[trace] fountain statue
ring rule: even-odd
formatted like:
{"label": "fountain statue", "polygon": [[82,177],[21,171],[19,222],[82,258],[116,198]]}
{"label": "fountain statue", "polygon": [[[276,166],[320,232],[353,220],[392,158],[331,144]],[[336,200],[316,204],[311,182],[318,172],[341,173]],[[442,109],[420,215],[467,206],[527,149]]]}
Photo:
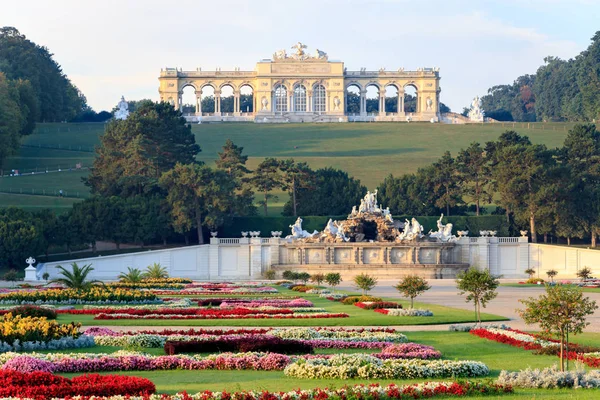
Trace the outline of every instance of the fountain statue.
{"label": "fountain statue", "polygon": [[118,109],[115,111],[114,118],[118,120],[124,120],[128,118],[129,114],[127,101],[123,98],[125,97],[123,95],[118,105]]}
{"label": "fountain statue", "polygon": [[450,223],[446,224],[442,224],[442,220],[444,215],[443,212],[437,222],[438,231],[429,233],[430,238],[436,239],[440,242],[451,242],[457,240],[456,236],[452,234],[452,229],[453,225]]}
{"label": "fountain statue", "polygon": [[318,231],[315,230],[312,234],[308,232],[302,228],[302,222],[304,221],[299,216],[294,224],[289,226],[291,229],[291,235],[286,236],[286,239],[302,239],[311,238],[317,235]]}
{"label": "fountain statue", "polygon": [[479,96],[476,96],[472,101],[470,110],[468,114],[469,120],[472,122],[484,122],[484,112],[481,108],[481,102]]}

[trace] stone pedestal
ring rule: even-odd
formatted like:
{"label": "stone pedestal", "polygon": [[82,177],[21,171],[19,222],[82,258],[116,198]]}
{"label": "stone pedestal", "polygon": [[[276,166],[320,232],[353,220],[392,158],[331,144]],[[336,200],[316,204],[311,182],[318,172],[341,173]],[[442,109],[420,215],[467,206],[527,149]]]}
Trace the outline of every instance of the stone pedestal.
{"label": "stone pedestal", "polygon": [[25,269],[25,276],[24,281],[29,282],[36,281],[38,280],[36,275],[37,269],[31,265],[26,268]]}

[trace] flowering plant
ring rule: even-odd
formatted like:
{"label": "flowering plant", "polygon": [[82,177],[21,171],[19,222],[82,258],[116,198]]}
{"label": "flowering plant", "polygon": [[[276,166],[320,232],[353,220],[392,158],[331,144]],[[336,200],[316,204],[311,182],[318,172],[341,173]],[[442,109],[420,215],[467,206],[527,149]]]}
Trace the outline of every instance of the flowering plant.
{"label": "flowering plant", "polygon": [[10,312],[4,316],[0,329],[0,341],[11,344],[18,340],[22,342],[31,341],[48,341],[65,337],[69,337],[76,338],[80,336],[79,328],[82,324],[69,323],[71,324],[58,324],[57,322],[48,320],[44,317],[23,317],[19,315],[13,316]]}
{"label": "flowering plant", "polygon": [[396,309],[385,308],[381,309],[376,309],[373,311],[383,314],[393,316],[407,316],[426,317],[433,316],[433,314],[430,310],[414,309]]}

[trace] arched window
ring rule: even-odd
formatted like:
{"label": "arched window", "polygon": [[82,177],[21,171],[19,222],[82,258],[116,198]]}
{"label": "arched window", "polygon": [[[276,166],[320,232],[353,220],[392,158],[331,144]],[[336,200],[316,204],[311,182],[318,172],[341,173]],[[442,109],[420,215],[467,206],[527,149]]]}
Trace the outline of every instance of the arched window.
{"label": "arched window", "polygon": [[287,112],[287,89],[282,85],[277,85],[275,88],[274,93],[275,112]]}
{"label": "arched window", "polygon": [[307,110],[307,101],[306,88],[302,85],[298,85],[294,90],[294,111],[297,112],[306,112]]}
{"label": "arched window", "polygon": [[315,85],[313,92],[313,112],[324,113],[326,110],[326,93],[325,89],[323,85]]}

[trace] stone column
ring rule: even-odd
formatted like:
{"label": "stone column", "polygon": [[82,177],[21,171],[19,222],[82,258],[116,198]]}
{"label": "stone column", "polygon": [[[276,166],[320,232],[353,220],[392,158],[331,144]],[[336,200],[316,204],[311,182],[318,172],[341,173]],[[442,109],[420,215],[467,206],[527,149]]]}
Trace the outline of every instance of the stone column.
{"label": "stone column", "polygon": [[219,262],[220,264],[219,255],[219,238],[211,238],[209,248],[209,266],[208,279],[213,279],[219,277]]}
{"label": "stone column", "polygon": [[442,254],[443,248],[438,248],[438,250],[436,256],[436,264],[441,264],[442,258]]}
{"label": "stone column", "polygon": [[386,112],[385,105],[385,90],[381,93],[380,94],[380,103],[379,114],[385,116]]}
{"label": "stone column", "polygon": [[398,92],[398,113],[400,116],[404,116],[405,115],[404,108],[404,91],[402,88],[402,90]]}
{"label": "stone column", "polygon": [[234,115],[239,116],[241,111],[240,108],[240,92],[238,91],[236,92],[234,92]]}
{"label": "stone column", "polygon": [[215,98],[215,115],[221,115],[221,93],[220,91],[216,91],[214,92]]}
{"label": "stone column", "polygon": [[313,112],[313,95],[312,91],[307,91],[307,107],[306,111],[309,112]]}
{"label": "stone column", "polygon": [[261,237],[254,237],[250,239],[250,276],[253,278],[260,278],[262,274],[262,252]]}
{"label": "stone column", "polygon": [[420,248],[419,247],[415,247],[415,264],[420,264],[419,256],[420,250]]}
{"label": "stone column", "polygon": [[366,90],[361,90],[360,93],[360,115],[362,116],[366,116],[366,92],[367,94]]}

